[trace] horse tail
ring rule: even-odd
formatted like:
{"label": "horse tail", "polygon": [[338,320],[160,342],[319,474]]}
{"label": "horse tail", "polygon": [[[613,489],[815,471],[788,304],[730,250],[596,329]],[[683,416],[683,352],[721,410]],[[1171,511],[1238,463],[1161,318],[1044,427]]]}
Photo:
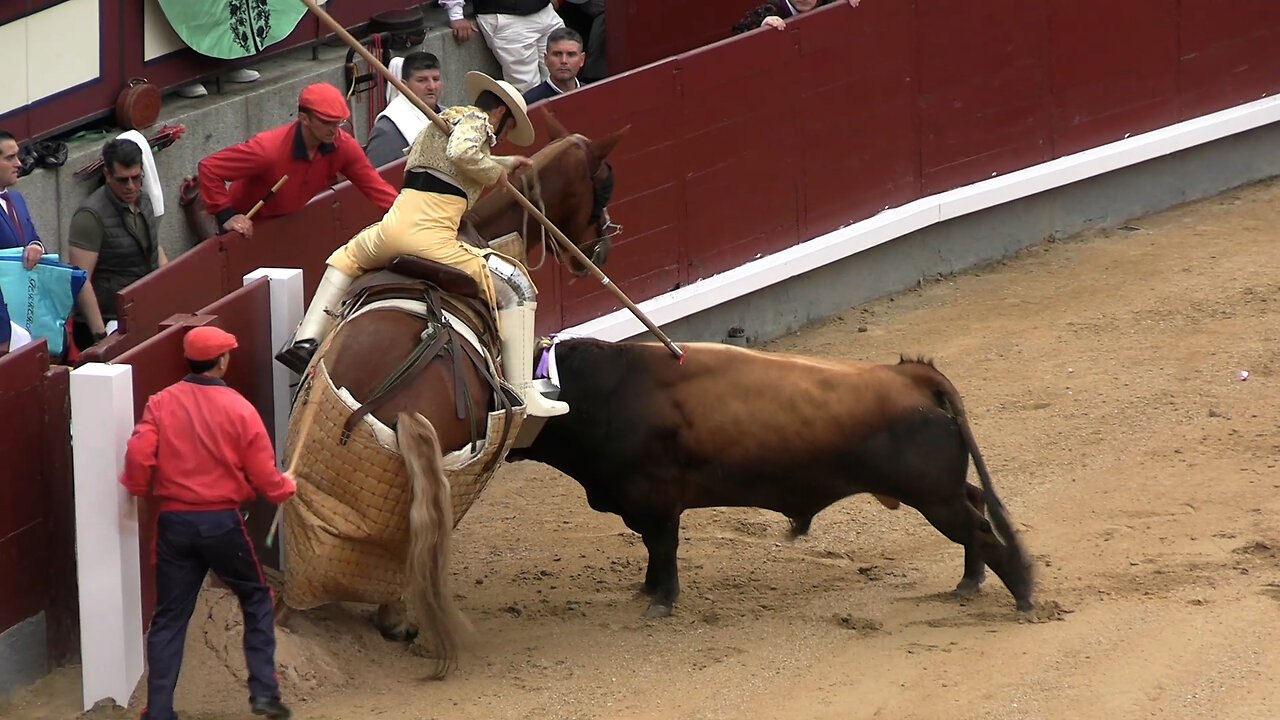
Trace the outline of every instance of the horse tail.
{"label": "horse tail", "polygon": [[396,432],[401,453],[406,463],[412,491],[409,519],[410,540],[407,561],[410,607],[416,607],[422,636],[429,639],[437,662],[433,679],[443,678],[456,664],[467,623],[454,601],[449,587],[448,566],[453,519],[449,484],[443,472],[441,447],[436,432],[430,422],[419,413],[399,413]]}

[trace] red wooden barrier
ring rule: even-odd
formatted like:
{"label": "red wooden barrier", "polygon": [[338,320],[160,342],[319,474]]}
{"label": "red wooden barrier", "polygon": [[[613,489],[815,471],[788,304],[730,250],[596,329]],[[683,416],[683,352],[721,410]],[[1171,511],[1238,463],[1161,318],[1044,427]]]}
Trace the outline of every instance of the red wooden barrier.
{"label": "red wooden barrier", "polygon": [[44,610],[45,614],[47,651],[50,662],[64,663],[78,652],[78,613],[76,594],[73,497],[70,452],[68,374],[66,368],[50,368],[46,343],[39,341],[0,358],[0,459],[0,585],[0,632]]}

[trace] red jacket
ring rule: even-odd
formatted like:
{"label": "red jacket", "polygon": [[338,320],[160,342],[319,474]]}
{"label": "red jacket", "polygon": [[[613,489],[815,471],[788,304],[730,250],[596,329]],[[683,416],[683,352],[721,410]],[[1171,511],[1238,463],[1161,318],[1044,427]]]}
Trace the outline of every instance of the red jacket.
{"label": "red jacket", "polygon": [[357,140],[340,128],[334,143],[321,145],[314,158],[309,158],[299,122],[258,133],[247,141],[215,152],[198,163],[199,188],[208,212],[218,218],[219,226],[235,214],[244,214],[263,198],[283,175],[288,175],[288,181],[264,204],[255,217],[267,218],[288,214],[300,209],[319,193],[336,184],[339,172],[348,179],[376,206],[385,213],[396,199],[397,192],[379,176],[366,157]]}
{"label": "red jacket", "polygon": [[271,502],[279,503],[292,496],[297,486],[277,469],[274,451],[259,414],[243,396],[220,380],[198,375],[190,375],[149,398],[143,416],[129,439],[121,482],[133,496],[155,495],[160,501],[160,510],[206,510],[234,508],[260,494]]}

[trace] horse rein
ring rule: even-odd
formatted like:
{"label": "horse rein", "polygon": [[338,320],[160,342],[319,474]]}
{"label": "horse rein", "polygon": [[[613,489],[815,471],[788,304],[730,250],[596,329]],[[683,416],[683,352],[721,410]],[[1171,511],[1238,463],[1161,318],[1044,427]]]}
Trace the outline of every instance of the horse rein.
{"label": "horse rein", "polygon": [[[590,256],[591,261],[597,265],[602,264],[607,255],[611,239],[623,232],[623,226],[612,221],[606,206],[602,206],[594,222],[599,233]],[[545,203],[542,197],[540,180],[536,173],[526,173],[521,176],[521,193],[541,212],[545,215]],[[543,253],[536,265],[526,264],[528,270],[535,271],[543,267],[549,251],[558,264],[565,265],[565,258],[562,251],[557,244],[549,241],[546,227],[539,224],[540,239],[538,243],[542,248]],[[601,185],[610,179],[612,171],[607,161],[602,161],[592,176],[593,198],[593,207]],[[585,155],[591,155],[591,150],[586,139],[580,135],[574,134],[567,137],[575,142]],[[527,233],[531,216],[527,210],[523,213],[522,229]]]}

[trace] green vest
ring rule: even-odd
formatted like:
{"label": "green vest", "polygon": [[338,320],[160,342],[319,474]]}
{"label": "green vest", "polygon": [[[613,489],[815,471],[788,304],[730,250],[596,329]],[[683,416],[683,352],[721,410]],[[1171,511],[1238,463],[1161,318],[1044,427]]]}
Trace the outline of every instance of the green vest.
{"label": "green vest", "polygon": [[145,192],[140,194],[137,202],[139,211],[139,233],[132,232],[124,220],[124,214],[131,211],[113,195],[108,187],[103,186],[90,195],[79,207],[93,214],[103,228],[104,236],[92,277],[92,285],[104,320],[118,319],[115,294],[157,268],[159,247],[158,236],[158,225],[151,202]]}

